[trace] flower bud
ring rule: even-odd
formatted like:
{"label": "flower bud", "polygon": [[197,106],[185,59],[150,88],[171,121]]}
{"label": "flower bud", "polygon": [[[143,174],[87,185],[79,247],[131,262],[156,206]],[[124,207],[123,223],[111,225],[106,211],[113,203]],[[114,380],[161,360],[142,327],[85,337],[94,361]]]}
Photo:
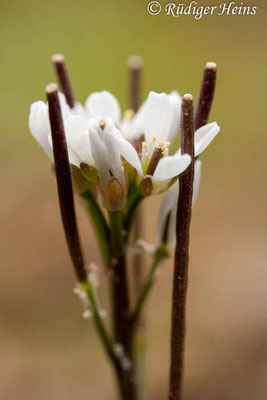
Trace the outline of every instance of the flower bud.
{"label": "flower bud", "polygon": [[90,188],[90,184],[88,181],[84,176],[79,168],[73,165],[71,165],[71,170],[73,186],[76,193],[81,194]]}
{"label": "flower bud", "polygon": [[145,197],[150,196],[152,193],[154,186],[152,177],[147,175],[141,181],[139,185],[139,190],[141,194]]}
{"label": "flower bud", "polygon": [[96,184],[97,182],[97,180],[98,172],[96,168],[84,162],[81,162],[80,164],[80,168],[83,175],[90,183],[92,183]]}
{"label": "flower bud", "polygon": [[124,195],[123,188],[121,184],[117,178],[114,177],[109,180],[107,187],[107,191],[106,195],[107,199],[107,208],[112,211],[115,211],[123,208],[124,204]]}

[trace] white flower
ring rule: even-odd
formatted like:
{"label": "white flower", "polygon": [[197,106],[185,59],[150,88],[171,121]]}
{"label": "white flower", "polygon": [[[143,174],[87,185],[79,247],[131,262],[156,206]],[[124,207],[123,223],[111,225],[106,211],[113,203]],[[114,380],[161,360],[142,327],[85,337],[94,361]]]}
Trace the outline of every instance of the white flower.
{"label": "white flower", "polygon": [[[84,131],[88,132],[87,121],[79,115],[83,115],[82,107],[78,102],[73,109],[70,109],[66,102],[65,96],[61,93],[59,93],[59,99],[66,135],[68,147],[70,163],[74,165],[80,165],[79,161],[82,157],[85,150],[88,151],[89,141],[87,137],[88,146],[82,146],[85,144],[81,139],[77,140],[76,135],[83,133]],[[53,163],[54,160],[53,155],[51,132],[47,103],[40,101],[31,104],[29,120],[29,127],[33,136],[44,150]]]}
{"label": "white flower", "polygon": [[91,148],[93,158],[98,171],[98,176],[103,200],[106,207],[111,210],[123,208],[127,197],[128,184],[121,157],[122,156],[131,164],[140,168],[138,162],[140,163],[136,150],[129,142],[124,139],[121,133],[116,127],[112,119],[108,117],[104,120],[99,118],[94,118],[89,121],[89,137]]}
{"label": "white flower", "polygon": [[143,117],[144,121],[144,133],[146,142],[150,144],[156,136],[156,141],[161,141],[168,142],[172,143],[179,128],[180,123],[181,107],[181,98],[178,92],[173,91],[168,95],[165,93],[156,93],[152,91],[149,94],[145,108]]}
{"label": "white flower", "polygon": [[164,93],[158,94],[154,92],[150,92],[147,100],[142,109],[142,123],[145,140],[142,144],[141,160],[139,166],[132,164],[138,172],[142,168],[142,173],[139,172],[139,178],[141,191],[143,190],[142,186],[145,185],[145,191],[149,191],[149,186],[151,186],[151,193],[158,193],[166,189],[170,184],[172,179],[176,177],[184,171],[190,163],[191,159],[189,155],[185,154],[183,155],[177,154],[173,156],[169,156],[169,147],[176,135],[180,124],[181,104],[181,98],[177,92],[172,92],[168,95]]}
{"label": "white flower", "polygon": [[95,92],[90,95],[87,99],[85,105],[86,110],[89,118],[99,117],[103,119],[110,118],[112,119],[114,123],[118,126],[121,118],[121,111],[119,103],[114,95],[107,91],[100,92]]}
{"label": "white flower", "polygon": [[[29,122],[29,127],[31,132],[33,136],[39,144],[44,150],[50,159],[53,161],[53,153],[51,145],[49,140],[49,136],[51,132],[48,111],[48,105],[42,101],[37,101],[31,105],[30,111]],[[65,96],[61,93],[59,93],[59,98],[62,114],[64,119],[71,115],[71,111],[69,107],[66,102]]]}
{"label": "white flower", "polygon": [[[169,189],[165,193],[161,205],[159,214],[157,232],[158,235],[157,240],[157,246],[163,241],[169,248],[174,244],[176,225],[177,206],[179,191],[179,181],[176,181],[174,185]],[[202,164],[200,160],[196,159],[194,167],[193,195],[192,201],[192,205],[194,205],[198,195],[201,177],[201,168]]]}
{"label": "white flower", "polygon": [[143,103],[135,114],[130,110],[126,111],[124,116],[121,120],[121,111],[119,103],[114,95],[107,91],[93,92],[86,100],[85,107],[88,118],[99,117],[104,119],[111,118],[115,124],[121,131],[125,138],[132,141],[144,134],[147,142],[150,142],[153,136],[157,136],[158,140],[167,140],[172,142],[179,128],[180,123],[181,105],[181,96],[174,90],[168,95],[164,93],[158,94],[154,92],[150,92],[147,100]]}

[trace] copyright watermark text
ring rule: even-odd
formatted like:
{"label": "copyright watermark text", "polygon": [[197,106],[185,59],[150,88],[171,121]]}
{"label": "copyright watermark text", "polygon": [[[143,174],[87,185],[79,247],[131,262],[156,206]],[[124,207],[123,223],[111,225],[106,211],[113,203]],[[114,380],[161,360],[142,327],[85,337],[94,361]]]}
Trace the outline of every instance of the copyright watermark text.
{"label": "copyright watermark text", "polygon": [[147,5],[147,10],[150,15],[157,15],[164,12],[166,15],[171,16],[177,18],[183,16],[191,15],[198,20],[208,15],[216,15],[223,16],[221,15],[233,16],[252,15],[256,15],[258,8],[256,5],[246,5],[242,2],[238,4],[233,1],[227,3],[223,2],[219,5],[202,5],[195,1],[185,4],[181,2],[177,3],[173,2],[166,3],[164,6],[160,1],[151,0]]}

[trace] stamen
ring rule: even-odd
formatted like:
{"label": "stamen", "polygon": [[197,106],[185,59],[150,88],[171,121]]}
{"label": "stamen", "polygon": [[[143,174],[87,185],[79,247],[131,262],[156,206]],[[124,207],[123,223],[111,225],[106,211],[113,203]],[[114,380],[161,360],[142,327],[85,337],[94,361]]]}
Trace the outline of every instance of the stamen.
{"label": "stamen", "polygon": [[106,122],[103,120],[101,120],[99,125],[102,130],[104,130],[105,126],[106,126]]}
{"label": "stamen", "polygon": [[75,98],[72,86],[68,72],[65,59],[63,55],[61,54],[56,54],[52,56],[52,61],[55,67],[58,79],[60,83],[61,89],[64,94],[66,98],[67,104],[68,104],[70,108],[74,108],[75,104]]}
{"label": "stamen", "polygon": [[144,143],[145,137],[145,136],[143,133],[139,138],[134,141],[133,144],[140,158],[141,158],[142,152],[142,143]]}
{"label": "stamen", "polygon": [[153,152],[152,156],[147,169],[147,175],[153,175],[160,159],[166,154],[166,150],[168,153],[168,150],[169,142],[166,142],[160,141],[157,145]]}

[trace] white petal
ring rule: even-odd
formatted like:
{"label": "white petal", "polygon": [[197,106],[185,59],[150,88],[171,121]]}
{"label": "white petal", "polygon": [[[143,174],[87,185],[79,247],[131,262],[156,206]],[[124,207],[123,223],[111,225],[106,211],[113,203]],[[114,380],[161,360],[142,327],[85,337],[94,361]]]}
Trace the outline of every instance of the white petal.
{"label": "white petal", "polygon": [[182,173],[189,165],[191,161],[191,157],[187,154],[183,154],[182,156],[170,156],[162,158],[159,162],[154,173],[153,178],[160,181],[170,179]]}
{"label": "white petal", "polygon": [[136,151],[132,144],[131,144],[127,141],[123,139],[117,139],[117,141],[120,153],[126,160],[126,161],[134,167],[137,171],[139,175],[143,176],[143,172],[140,160]]}
{"label": "white petal", "polygon": [[159,94],[154,92],[150,92],[148,98],[145,108],[144,113],[144,126],[146,141],[150,143],[154,135],[159,140],[166,141],[169,135],[171,129],[173,118],[173,112],[172,108],[171,103],[167,94],[163,93]]}
{"label": "white petal", "polygon": [[168,138],[168,141],[173,142],[177,134],[180,127],[181,109],[182,98],[177,91],[173,91],[168,95],[172,106],[173,113],[173,117],[172,124]]}
{"label": "white petal", "polygon": [[102,182],[101,182],[104,188],[107,184],[110,177],[109,167],[107,162],[106,153],[106,149],[104,144],[102,140],[101,133],[98,129],[99,128],[97,127],[93,120],[89,125],[89,139],[93,158],[95,162],[96,166],[98,170],[98,174]]}
{"label": "white petal", "polygon": [[168,246],[172,245],[175,237],[176,216],[177,210],[177,205],[179,189],[179,181],[177,180],[164,194],[160,209],[158,220],[158,244],[160,244],[168,215],[170,215],[168,223],[167,240],[167,244]]}
{"label": "white petal", "polygon": [[136,139],[141,136],[144,132],[144,118],[146,105],[145,101],[139,108],[135,115],[133,117],[129,122],[127,132],[126,131],[126,136],[128,140],[132,140]]}
{"label": "white petal", "polygon": [[113,120],[115,124],[118,124],[121,118],[121,112],[119,104],[117,100],[114,95],[106,91],[100,92],[95,92],[90,95],[86,101],[86,108],[89,114],[89,117],[98,117],[105,118],[109,117]]}
{"label": "white petal", "polygon": [[90,165],[94,164],[93,160],[88,132],[87,131],[82,133],[76,138],[75,145],[75,150],[77,154],[79,159],[79,163],[84,162]]}
{"label": "white petal", "polygon": [[212,123],[208,124],[198,129],[195,133],[195,157],[196,157],[203,152],[215,137],[219,132],[220,128],[215,121]]}
{"label": "white petal", "polygon": [[65,122],[64,123],[67,143],[68,147],[69,157],[70,163],[74,165],[79,166],[80,162],[76,147],[77,143],[77,138],[83,133],[87,133],[88,136],[88,124],[86,120],[80,116],[72,116],[68,118],[67,118]]}
{"label": "white petal", "polygon": [[86,119],[87,119],[87,114],[85,109],[82,104],[76,101],[73,109],[71,109],[71,114],[74,115],[78,115]]}
{"label": "white petal", "polygon": [[59,98],[60,106],[63,118],[66,118],[72,115],[72,111],[68,105],[66,101],[65,95],[63,93],[59,92]]}
{"label": "white petal", "polygon": [[194,167],[194,173],[193,190],[193,195],[192,202],[194,206],[196,200],[198,196],[200,184],[201,178],[201,170],[202,164],[201,160],[197,159],[195,162]]}
{"label": "white petal", "polygon": [[120,151],[118,147],[117,141],[122,138],[120,131],[116,128],[113,122],[110,118],[107,118],[105,127],[103,131],[103,139],[106,150],[106,158],[108,162],[109,168],[112,172],[113,176],[119,180],[122,185],[124,185],[125,179],[120,155]]}
{"label": "white petal", "polygon": [[29,127],[31,132],[33,136],[44,150],[47,154],[49,158],[53,161],[53,153],[51,145],[49,143],[48,138],[50,131],[50,126],[47,105],[41,101],[37,101],[31,105],[30,111],[29,122]]}

